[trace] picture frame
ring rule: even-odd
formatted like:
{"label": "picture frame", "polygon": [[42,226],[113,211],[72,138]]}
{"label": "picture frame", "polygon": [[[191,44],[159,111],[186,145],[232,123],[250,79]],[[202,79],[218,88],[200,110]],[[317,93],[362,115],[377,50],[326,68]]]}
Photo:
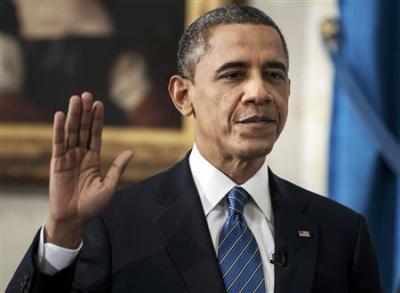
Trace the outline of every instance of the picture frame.
{"label": "picture frame", "polygon": [[[123,150],[133,150],[134,156],[126,170],[122,179],[123,182],[136,182],[159,172],[169,167],[184,157],[194,142],[193,119],[189,118],[184,120],[180,129],[150,128],[139,128],[128,126],[118,127],[106,125],[103,132],[102,157],[103,173],[109,167],[116,156]],[[14,123],[2,122],[0,126],[0,180],[4,182],[13,181],[47,181],[49,177],[49,167],[51,155],[51,147],[52,127],[50,123]],[[195,1],[187,0],[185,4],[185,21],[186,25],[192,22],[201,14],[207,11],[234,2],[225,0],[209,1]]]}

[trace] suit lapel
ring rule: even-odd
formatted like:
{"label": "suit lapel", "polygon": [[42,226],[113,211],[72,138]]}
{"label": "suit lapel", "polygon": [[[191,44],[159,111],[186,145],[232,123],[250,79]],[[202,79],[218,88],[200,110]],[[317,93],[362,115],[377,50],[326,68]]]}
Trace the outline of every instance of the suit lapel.
{"label": "suit lapel", "polygon": [[319,232],[319,226],[308,217],[305,212],[308,204],[306,198],[301,194],[305,191],[281,179],[270,172],[270,180],[271,198],[274,211],[275,235],[275,243],[276,251],[280,251],[286,253],[286,264],[282,265],[275,265],[275,292],[279,293],[294,292],[311,292],[314,279],[318,248]]}
{"label": "suit lapel", "polygon": [[199,197],[192,178],[188,161],[188,156],[186,159],[179,163],[166,173],[165,179],[161,185],[155,200],[162,204],[165,208],[164,212],[158,217],[154,219],[154,223],[158,230],[161,238],[165,245],[168,253],[172,259],[181,275],[181,276],[190,292],[225,292],[223,282],[206,220]]}

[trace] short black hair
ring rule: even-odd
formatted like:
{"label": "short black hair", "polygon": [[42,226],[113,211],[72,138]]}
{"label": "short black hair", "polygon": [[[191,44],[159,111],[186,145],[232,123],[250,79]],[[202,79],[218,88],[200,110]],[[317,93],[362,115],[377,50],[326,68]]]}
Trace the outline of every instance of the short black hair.
{"label": "short black hair", "polygon": [[206,54],[210,29],[222,24],[260,24],[274,28],[279,34],[287,61],[289,61],[289,56],[286,41],[278,26],[276,24],[271,18],[259,9],[253,7],[242,5],[234,4],[212,10],[202,15],[188,27],[184,31],[180,39],[177,55],[178,62],[178,74],[193,81],[194,81],[195,67],[202,57]]}

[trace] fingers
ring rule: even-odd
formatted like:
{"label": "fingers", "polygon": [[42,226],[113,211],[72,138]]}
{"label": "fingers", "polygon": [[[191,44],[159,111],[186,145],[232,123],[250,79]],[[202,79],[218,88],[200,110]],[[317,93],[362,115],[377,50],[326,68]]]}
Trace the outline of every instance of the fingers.
{"label": "fingers", "polygon": [[98,152],[100,153],[101,149],[101,144],[103,125],[104,112],[104,108],[103,104],[99,101],[97,101],[93,104],[92,117],[90,135],[89,149],[93,151]]}
{"label": "fingers", "polygon": [[66,150],[77,147],[88,149],[88,148],[100,152],[101,144],[101,134],[103,126],[104,107],[101,102],[92,103],[94,99],[92,94],[88,92],[85,92],[80,96],[75,95],[70,98],[66,120],[64,129],[65,143]]}
{"label": "fingers", "polygon": [[82,107],[81,98],[75,95],[70,98],[69,103],[68,111],[65,126],[65,130],[66,140],[65,138],[66,148],[68,149],[76,147],[78,142],[78,134],[80,123],[80,119]]}
{"label": "fingers", "polygon": [[88,92],[84,92],[82,95],[81,101],[82,105],[82,110],[80,119],[79,136],[79,142],[78,140],[79,147],[84,148],[88,148],[89,146],[90,132],[91,122],[92,112],[93,102],[93,98],[92,94]]}
{"label": "fingers", "polygon": [[130,151],[125,151],[120,154],[117,157],[114,161],[112,165],[109,169],[104,179],[104,183],[112,189],[115,189],[127,165],[133,156],[133,153]]}
{"label": "fingers", "polygon": [[61,156],[65,153],[66,149],[65,140],[65,134],[64,130],[65,124],[65,117],[64,113],[60,112],[56,112],[54,116],[53,130],[52,145],[52,158],[55,158]]}

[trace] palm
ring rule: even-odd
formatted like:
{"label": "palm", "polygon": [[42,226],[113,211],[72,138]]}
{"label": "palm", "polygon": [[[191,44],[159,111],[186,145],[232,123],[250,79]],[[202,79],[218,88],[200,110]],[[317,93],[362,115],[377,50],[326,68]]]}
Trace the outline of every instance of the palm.
{"label": "palm", "polygon": [[104,178],[101,175],[100,169],[101,163],[100,157],[102,128],[103,124],[103,105],[99,102],[93,103],[90,93],[84,93],[81,98],[76,96],[71,98],[66,120],[63,113],[57,112],[54,120],[53,149],[50,172],[50,216],[53,221],[64,222],[78,222],[83,224],[100,213],[108,202],[117,184],[123,169],[131,157],[131,152],[124,152],[118,156]]}

